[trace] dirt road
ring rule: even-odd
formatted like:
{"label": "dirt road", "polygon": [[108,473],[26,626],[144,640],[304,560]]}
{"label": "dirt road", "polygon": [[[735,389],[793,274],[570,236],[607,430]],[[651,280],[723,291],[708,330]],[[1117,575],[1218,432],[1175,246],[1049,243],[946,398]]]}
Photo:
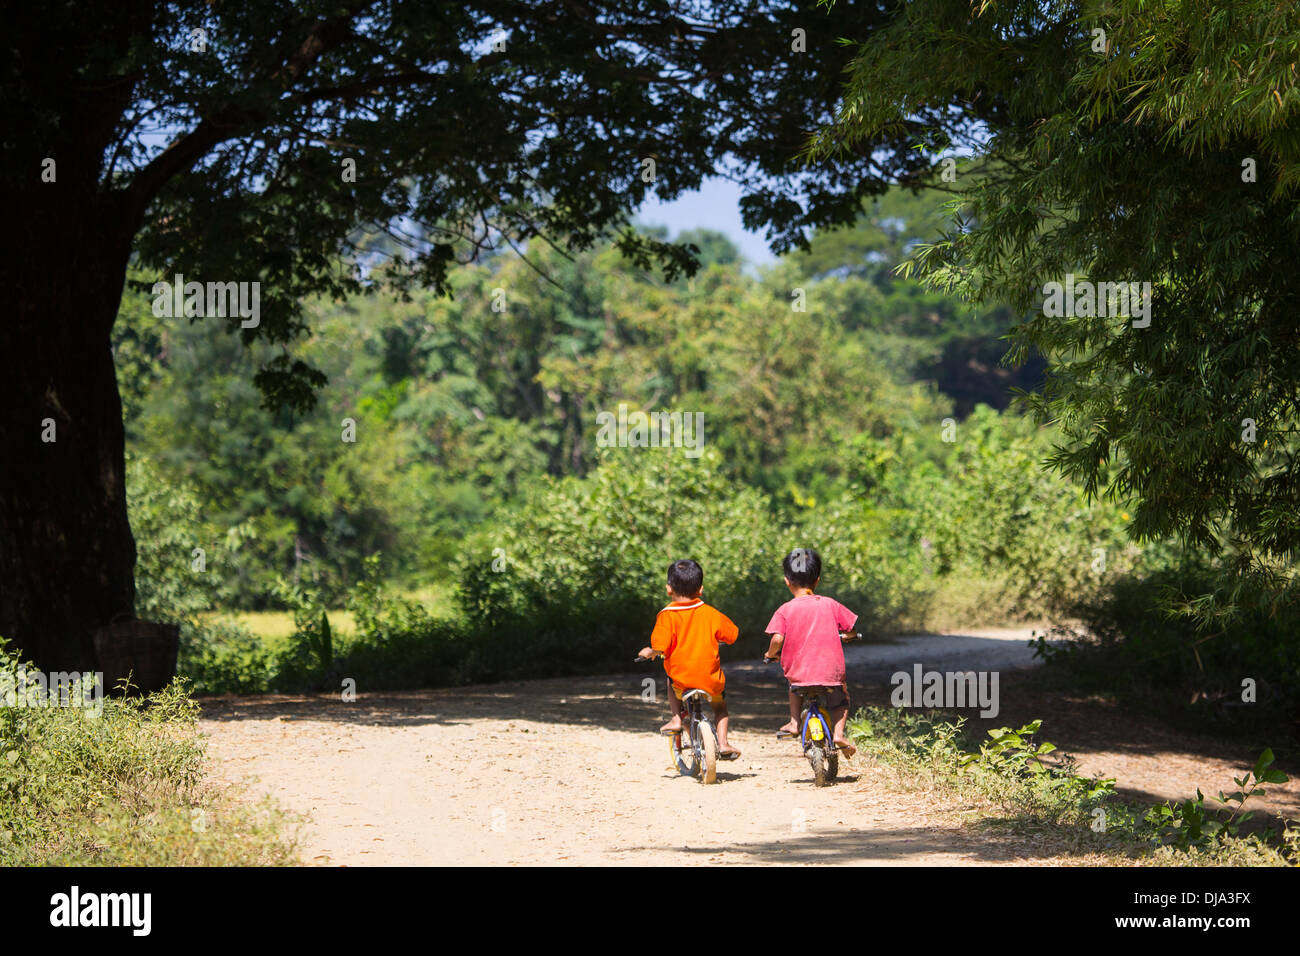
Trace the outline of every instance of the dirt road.
{"label": "dirt road", "polygon": [[[884,786],[887,772],[862,755],[842,767],[839,784],[815,789],[808,766],[793,743],[772,737],[785,715],[778,669],[755,661],[727,664],[734,742],[744,756],[720,767],[720,785],[705,787],[671,769],[666,739],[654,733],[666,715],[662,670],[656,665],[658,701],[644,701],[640,675],[535,681],[435,691],[359,695],[353,703],[330,697],[211,698],[205,701],[202,730],[210,736],[209,752],[218,779],[244,782],[311,818],[304,832],[303,862],[327,865],[665,864],[679,862],[771,864],[812,862],[919,864],[1053,863],[1027,845],[970,832],[967,809]],[[983,631],[912,638],[849,648],[850,682],[857,703],[886,701],[890,674],[919,662],[932,669],[1014,670],[1033,666],[1027,631]],[[1163,773],[1161,782],[1172,789],[1204,774],[1207,790],[1227,781],[1218,767],[1190,760],[1182,773]]]}

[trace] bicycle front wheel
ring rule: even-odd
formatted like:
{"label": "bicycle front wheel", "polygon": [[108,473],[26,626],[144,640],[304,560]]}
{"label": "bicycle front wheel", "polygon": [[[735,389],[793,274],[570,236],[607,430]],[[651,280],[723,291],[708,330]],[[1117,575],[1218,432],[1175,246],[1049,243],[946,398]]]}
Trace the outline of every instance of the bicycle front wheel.
{"label": "bicycle front wheel", "polygon": [[696,776],[699,771],[699,762],[689,738],[684,739],[685,735],[682,731],[670,736],[670,750],[674,764],[683,776]]}

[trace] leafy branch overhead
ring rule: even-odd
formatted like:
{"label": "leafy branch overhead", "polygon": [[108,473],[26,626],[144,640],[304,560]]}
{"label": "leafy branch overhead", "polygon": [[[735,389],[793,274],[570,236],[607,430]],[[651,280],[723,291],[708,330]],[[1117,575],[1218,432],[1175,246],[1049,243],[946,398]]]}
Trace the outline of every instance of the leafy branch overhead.
{"label": "leafy branch overhead", "polygon": [[[1252,573],[1220,594],[1186,606],[1208,621],[1258,591],[1288,602],[1296,595],[1292,565],[1300,539],[1300,469],[1296,469],[1300,340],[1294,334],[1300,275],[1291,265],[1300,235],[1295,199],[1300,180],[1300,99],[1295,66],[1300,45],[1300,9],[1261,0],[1224,4],[1119,2],[969,4],[955,0],[919,0],[903,5],[900,18],[856,45],[847,94],[834,123],[809,140],[805,153],[820,160],[919,120],[926,128],[913,139],[927,150],[962,147],[961,131],[977,141],[982,169],[963,171],[953,209],[960,221],[940,240],[917,249],[910,267],[935,286],[987,304],[1009,303],[1025,320],[1012,332],[1012,361],[1042,353],[1053,365],[1045,390],[1026,399],[1042,418],[1059,422],[1065,433],[1049,463],[1094,494],[1136,500],[1132,529],[1139,541],[1177,534],[1190,547]],[[1044,310],[1045,285],[1069,276],[1095,281],[1151,283],[1150,327],[1135,326],[1131,315],[1085,309],[1061,317]]]}
{"label": "leafy branch overhead", "polygon": [[[746,184],[745,215],[780,250],[804,245],[811,226],[854,219],[863,199],[917,167],[918,160],[897,137],[844,162],[801,171],[793,161],[800,142],[830,114],[847,52],[833,42],[840,32],[869,29],[884,17],[877,12],[809,11],[803,4],[515,3],[317,2],[310,3],[168,4],[89,17],[77,4],[17,16],[12,35],[25,59],[6,82],[7,121],[25,135],[4,145],[5,176],[26,177],[48,156],[63,161],[62,180],[89,200],[115,209],[114,228],[134,237],[138,260],[153,273],[261,279],[265,320],[247,336],[284,344],[307,330],[298,302],[313,294],[341,297],[370,287],[364,274],[341,267],[338,258],[380,250],[391,262],[387,277],[400,291],[421,284],[446,292],[448,269],[490,251],[542,242],[579,252],[612,235],[636,265],[663,267],[671,278],[697,268],[689,251],[626,228],[628,215],[647,197],[672,198],[722,169]],[[287,365],[264,373],[259,383],[280,401],[298,405],[313,383],[303,369]],[[33,59],[72,36],[87,60],[75,85],[58,81],[59,64]],[[790,50],[795,25],[806,33],[807,55]]]}

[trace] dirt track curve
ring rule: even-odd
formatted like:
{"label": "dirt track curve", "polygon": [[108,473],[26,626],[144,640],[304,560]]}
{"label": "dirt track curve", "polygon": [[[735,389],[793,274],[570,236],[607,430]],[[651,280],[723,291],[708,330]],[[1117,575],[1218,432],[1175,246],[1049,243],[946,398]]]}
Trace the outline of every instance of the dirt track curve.
{"label": "dirt track curve", "polygon": [[[756,662],[728,662],[726,668],[738,761],[720,764],[719,785],[705,787],[671,769],[666,740],[654,732],[666,715],[662,669],[656,664],[658,702],[642,700],[642,675],[541,680],[432,691],[359,695],[349,704],[334,696],[206,698],[201,729],[210,736],[209,755],[218,780],[249,783],[251,794],[269,793],[287,808],[307,814],[301,861],[321,865],[667,864],[685,862],[776,864],[815,862],[900,865],[933,864],[1055,864],[1026,843],[973,832],[964,809],[886,785],[887,772],[863,755],[843,764],[838,784],[815,789],[808,765],[793,744],[773,737],[784,717],[783,688],[775,668]],[[1001,671],[1006,706],[1006,679],[1034,663],[1027,646],[1029,631],[1006,630],[905,638],[848,648],[850,687],[856,703],[885,703],[891,674],[920,662],[928,669]],[[1146,749],[1107,742],[1092,745],[1083,719],[1076,735],[1083,770],[1119,777],[1149,798],[1185,795],[1198,784],[1215,793],[1238,764],[1188,754],[1181,739],[1144,737]],[[1279,797],[1300,816],[1300,793],[1293,782]]]}

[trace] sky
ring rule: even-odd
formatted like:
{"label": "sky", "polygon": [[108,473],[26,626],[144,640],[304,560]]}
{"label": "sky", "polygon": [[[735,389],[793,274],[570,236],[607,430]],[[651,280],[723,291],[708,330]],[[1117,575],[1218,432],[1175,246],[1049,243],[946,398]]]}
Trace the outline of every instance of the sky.
{"label": "sky", "polygon": [[743,256],[754,266],[771,264],[776,261],[761,234],[745,231],[738,206],[743,191],[738,184],[723,178],[706,179],[701,188],[667,203],[651,198],[641,208],[637,219],[647,225],[663,225],[668,227],[672,236],[684,230],[695,228],[707,228],[726,234],[739,248]]}

